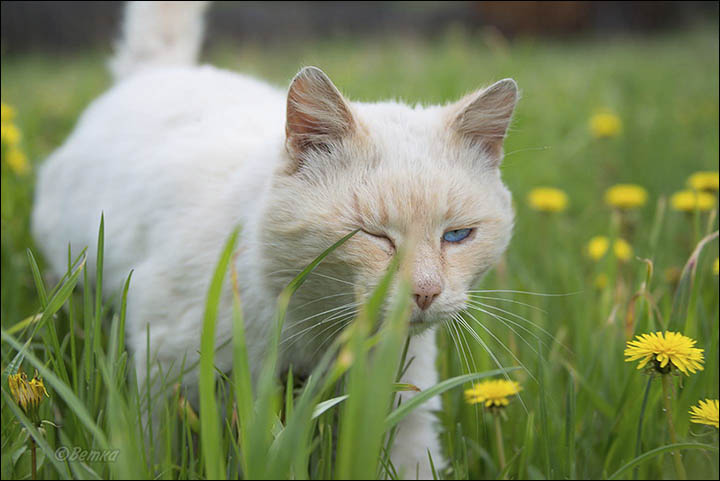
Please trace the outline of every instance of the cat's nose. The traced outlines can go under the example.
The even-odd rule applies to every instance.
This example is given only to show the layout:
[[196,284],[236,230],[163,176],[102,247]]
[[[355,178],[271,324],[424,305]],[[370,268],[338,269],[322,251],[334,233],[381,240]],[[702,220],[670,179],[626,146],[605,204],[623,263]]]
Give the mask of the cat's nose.
[[440,257],[431,245],[420,243],[415,250],[415,254],[412,278],[412,282],[413,288],[412,293],[417,306],[423,311],[427,310],[443,291],[444,285],[444,280],[442,274],[442,263]]
[[421,310],[427,310],[436,298],[440,295],[442,291],[442,287],[438,284],[429,284],[415,289],[414,298],[416,303]]

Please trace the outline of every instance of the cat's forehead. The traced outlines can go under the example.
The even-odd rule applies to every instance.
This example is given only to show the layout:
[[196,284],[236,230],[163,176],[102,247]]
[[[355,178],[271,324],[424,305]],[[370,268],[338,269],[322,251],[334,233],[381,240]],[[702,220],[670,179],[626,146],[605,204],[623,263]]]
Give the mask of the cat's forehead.
[[384,147],[390,147],[406,141],[414,141],[419,144],[434,140],[427,137],[430,135],[437,136],[437,134],[446,132],[447,122],[443,107],[437,106],[424,106],[420,105],[412,106],[397,102],[381,102],[377,103],[354,103],[354,110],[367,131],[375,141],[382,143]]
[[354,110],[359,113],[362,117],[375,122],[385,122],[389,124],[395,124],[420,126],[430,124],[437,118],[439,114],[445,107],[441,105],[427,105],[417,104],[411,105],[397,101],[384,101],[382,102],[353,102]]
[[459,143],[450,126],[451,113],[446,106],[425,106],[419,105],[411,106],[396,102],[384,102],[370,104],[362,103],[354,104],[356,114],[363,127],[365,138],[377,159],[386,167],[395,167],[399,169],[422,169],[427,171],[440,170],[444,171],[449,167],[460,167],[467,170],[462,175],[475,175],[484,163],[483,159],[476,158],[478,151],[470,151]]

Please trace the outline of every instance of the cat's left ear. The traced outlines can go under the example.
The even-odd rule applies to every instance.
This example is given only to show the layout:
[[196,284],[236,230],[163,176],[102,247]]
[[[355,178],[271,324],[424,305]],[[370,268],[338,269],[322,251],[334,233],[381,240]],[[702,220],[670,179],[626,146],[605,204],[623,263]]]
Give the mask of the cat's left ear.
[[467,96],[452,106],[455,115],[452,121],[452,126],[458,134],[472,144],[477,145],[487,152],[494,167],[500,164],[502,156],[502,147],[518,97],[518,88],[516,82],[511,78],[501,80],[490,86]]

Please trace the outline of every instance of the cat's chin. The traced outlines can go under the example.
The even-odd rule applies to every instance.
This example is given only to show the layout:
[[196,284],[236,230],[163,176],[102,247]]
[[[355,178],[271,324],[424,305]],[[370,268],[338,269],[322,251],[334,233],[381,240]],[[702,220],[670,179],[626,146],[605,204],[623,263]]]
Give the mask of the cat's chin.
[[417,335],[437,326],[449,316],[442,316],[430,314],[423,312],[413,312],[410,319],[409,326],[409,335]]

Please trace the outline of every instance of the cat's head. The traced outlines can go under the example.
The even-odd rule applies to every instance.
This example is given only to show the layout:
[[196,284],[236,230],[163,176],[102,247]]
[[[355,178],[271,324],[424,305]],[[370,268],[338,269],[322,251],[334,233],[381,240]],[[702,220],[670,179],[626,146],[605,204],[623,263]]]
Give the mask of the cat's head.
[[465,307],[467,292],[498,260],[510,241],[513,222],[511,195],[500,179],[499,167],[503,154],[503,143],[518,96],[516,82],[507,78],[445,106],[413,107],[396,102],[358,103],[347,101],[322,71],[308,66],[295,77],[288,91],[285,160],[274,176],[261,227],[263,255],[268,261],[268,272],[296,272],[335,241],[354,229],[361,229],[321,265],[314,288],[308,297],[346,292],[362,297],[368,295],[380,280],[399,246],[413,245],[405,261],[412,280],[413,323],[420,326],[447,319]]

